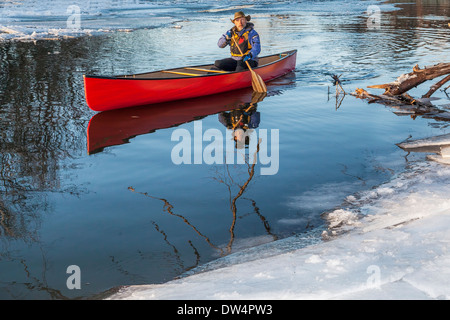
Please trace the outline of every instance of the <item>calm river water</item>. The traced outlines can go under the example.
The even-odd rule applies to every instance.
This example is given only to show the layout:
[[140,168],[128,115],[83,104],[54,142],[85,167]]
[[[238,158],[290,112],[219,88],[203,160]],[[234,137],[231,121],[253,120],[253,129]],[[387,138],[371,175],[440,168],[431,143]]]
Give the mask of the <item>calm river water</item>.
[[[8,40],[0,44],[0,299],[40,299],[95,298],[120,285],[162,283],[215,259],[240,250],[294,235],[304,239],[304,245],[320,241],[322,231],[328,227],[321,214],[342,204],[347,196],[385,182],[413,161],[422,160],[424,155],[408,155],[395,145],[410,137],[419,138],[448,132],[448,123],[420,117],[398,116],[389,108],[357,99],[349,95],[336,97],[331,75],[340,75],[346,91],[392,81],[418,64],[422,66],[448,61],[450,4],[447,0],[417,1],[320,1],[281,2],[253,1],[245,10],[252,18],[261,37],[264,55],[298,49],[296,71],[267,85],[270,93],[253,111],[259,117],[249,139],[262,139],[265,155],[259,153],[256,165],[238,163],[237,158],[245,149],[230,149],[236,157],[234,162],[208,164],[205,158],[194,165],[194,147],[204,152],[211,143],[205,136],[210,128],[223,137],[223,147],[231,136],[222,120],[251,101],[251,90],[113,113],[97,114],[88,108],[84,100],[83,74],[130,74],[181,66],[204,64],[228,56],[228,51],[215,46],[219,36],[232,26],[229,19],[236,10],[219,1],[189,7],[170,2],[154,14],[167,23],[128,32],[114,31],[65,39],[24,41]],[[179,144],[176,134],[188,135],[192,164],[176,164],[173,154]],[[77,265],[81,272],[81,289],[69,290],[67,267]],[[448,105],[449,101],[443,92],[437,91],[437,105]],[[411,91],[419,96],[428,90],[428,84]],[[262,169],[271,167],[268,175]]]

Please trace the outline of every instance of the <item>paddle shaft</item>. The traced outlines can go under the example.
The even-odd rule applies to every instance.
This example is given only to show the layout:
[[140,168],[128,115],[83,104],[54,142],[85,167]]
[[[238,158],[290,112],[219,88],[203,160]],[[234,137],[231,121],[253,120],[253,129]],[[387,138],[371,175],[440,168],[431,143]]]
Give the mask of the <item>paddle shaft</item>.
[[[252,78],[252,85],[254,90],[258,92],[267,92],[267,89],[265,84],[261,77],[255,72],[252,69],[248,61],[245,61],[249,70],[250,70]],[[243,53],[236,40],[234,36],[232,36],[232,38],[242,57],[244,57]]]
[[[243,53],[236,40],[232,35],[232,39],[234,40],[235,44],[239,51],[242,56],[243,57],[244,57]],[[250,71],[253,71],[248,62],[249,61],[245,61],[245,62],[247,65]]]

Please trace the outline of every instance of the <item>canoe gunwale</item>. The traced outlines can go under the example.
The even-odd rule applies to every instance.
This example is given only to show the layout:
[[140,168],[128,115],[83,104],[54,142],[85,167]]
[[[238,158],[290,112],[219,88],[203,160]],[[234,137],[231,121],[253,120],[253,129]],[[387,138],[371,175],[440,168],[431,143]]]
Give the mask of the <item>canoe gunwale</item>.
[[[213,66],[213,64],[209,64],[207,65],[200,65],[180,67],[169,69],[160,70],[151,72],[147,72],[138,74],[125,75],[115,76],[107,76],[89,75],[87,74],[82,76],[85,78],[110,79],[108,80],[143,80],[147,81],[152,80],[159,80],[157,81],[166,80],[185,79],[189,78],[193,78],[214,77],[227,76],[231,74],[236,74],[244,72],[250,72],[246,69],[236,72],[236,71],[224,73],[201,74],[194,76],[173,77],[161,78],[152,78],[140,77],[138,78],[132,77],[147,74],[151,74],[158,73],[164,71],[168,71],[177,70],[185,68],[197,68],[207,66]],[[278,63],[283,60],[288,58],[297,52],[296,48],[295,50],[291,50],[275,54],[262,57],[259,59],[275,56],[285,55],[284,56],[276,60],[257,67],[251,69],[256,70]]]

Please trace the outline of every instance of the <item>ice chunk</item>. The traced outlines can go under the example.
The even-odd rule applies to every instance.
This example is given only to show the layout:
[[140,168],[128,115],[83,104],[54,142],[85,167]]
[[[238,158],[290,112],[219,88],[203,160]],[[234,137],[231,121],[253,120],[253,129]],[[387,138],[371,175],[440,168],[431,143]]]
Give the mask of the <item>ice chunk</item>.
[[442,146],[441,149],[440,153],[443,158],[450,158],[450,146]]
[[443,164],[450,165],[450,157],[444,157],[440,155],[427,155],[427,159],[430,160]]
[[427,138],[409,141],[397,144],[400,148],[405,149],[411,149],[427,147],[436,146],[442,146],[446,145],[450,146],[450,134],[443,134],[445,135],[441,135]]

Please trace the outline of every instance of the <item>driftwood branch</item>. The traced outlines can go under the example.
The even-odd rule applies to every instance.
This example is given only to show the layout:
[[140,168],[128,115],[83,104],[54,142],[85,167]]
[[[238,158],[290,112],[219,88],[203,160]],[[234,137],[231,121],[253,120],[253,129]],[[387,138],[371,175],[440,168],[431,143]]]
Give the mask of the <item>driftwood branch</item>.
[[[444,78],[431,87],[429,91],[424,95],[423,94],[422,98],[430,98],[432,94],[450,80],[450,75],[449,75]],[[443,91],[445,92],[448,88],[448,87]]]
[[[399,115],[404,115],[409,114],[414,118],[419,115],[429,118],[446,121],[450,121],[450,112],[439,108],[435,106],[431,103],[431,96],[446,83],[450,81],[450,63],[441,63],[433,66],[420,69],[417,65],[413,68],[413,72],[402,75],[394,82],[380,85],[368,86],[370,88],[385,89],[384,93],[380,95],[375,95],[368,92],[366,90],[357,88],[351,95],[361,99],[365,99],[370,103],[374,103],[383,104],[395,109],[395,113]],[[440,81],[430,87],[429,91],[420,98],[415,98],[409,95],[407,91],[429,80],[431,80],[441,76],[445,76]],[[449,97],[446,91],[450,86],[449,86],[442,91]]]
[[384,95],[375,95],[370,93],[363,89],[357,88],[351,95],[355,96],[355,97],[368,100],[368,103],[377,103],[392,106],[398,106],[404,109],[413,110],[417,113],[429,112],[433,107],[430,103],[415,99],[406,93],[396,96]]
[[[384,95],[389,96],[398,96],[423,83],[441,76],[450,75],[450,63],[441,63],[433,66],[426,67],[422,69],[417,65],[412,69],[414,70],[410,73],[404,74],[400,76],[397,80],[391,83],[384,84],[378,85],[368,86],[368,88],[385,89]],[[436,86],[441,83],[435,90],[431,92],[431,88],[428,97],[436,91],[441,85],[450,80],[446,78],[442,80],[447,79],[446,81],[437,83]]]

